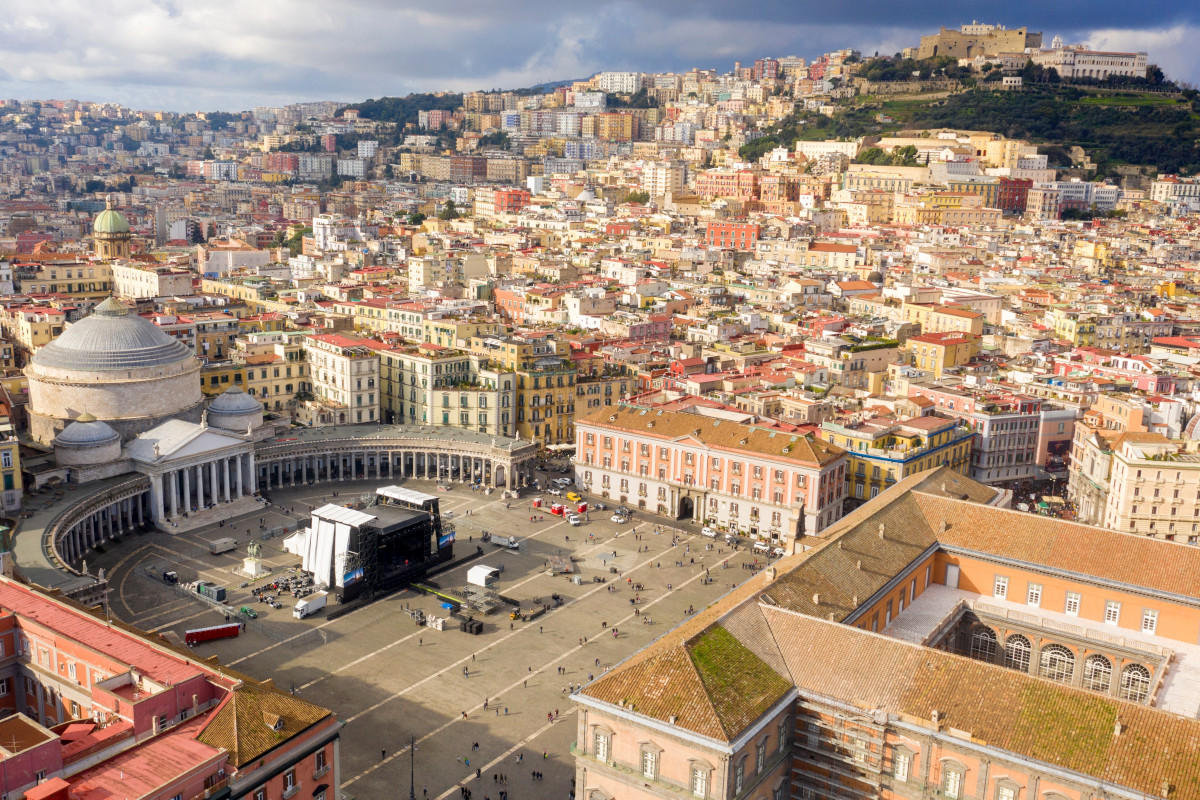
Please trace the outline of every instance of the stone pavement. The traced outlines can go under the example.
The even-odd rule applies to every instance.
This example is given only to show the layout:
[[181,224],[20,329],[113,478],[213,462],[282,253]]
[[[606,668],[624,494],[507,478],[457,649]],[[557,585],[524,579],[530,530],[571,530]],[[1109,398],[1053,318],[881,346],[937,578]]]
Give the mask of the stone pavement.
[[[404,591],[330,622],[323,614],[301,621],[291,618],[292,597],[278,611],[256,603],[262,627],[238,638],[197,646],[197,657],[216,655],[225,663],[335,710],[344,724],[340,763],[345,795],[358,798],[394,798],[407,794],[410,734],[417,738],[416,791],[420,799],[458,797],[460,785],[470,786],[474,800],[496,800],[500,786],[491,775],[507,774],[509,798],[566,798],[575,772],[569,747],[576,737],[571,690],[630,655],[672,626],[753,574],[740,566],[756,558],[745,550],[735,553],[688,530],[653,535],[654,520],[642,514],[618,529],[602,511],[578,528],[544,512],[542,521],[530,522],[529,496],[509,502],[460,487],[441,495],[443,512],[454,512],[459,548],[477,546],[481,530],[522,539],[519,553],[493,547],[477,563],[505,567],[497,590],[529,606],[560,592],[566,605],[530,622],[511,621],[503,611],[486,618],[481,636],[416,627],[406,609],[442,613],[435,598]],[[146,578],[144,567],[177,569],[182,580],[209,579],[230,587],[230,606],[248,602],[249,591],[231,571],[245,554],[243,549],[216,557],[207,553],[206,541],[217,536],[235,536],[241,545],[258,530],[292,522],[339,491],[339,500],[350,500],[380,484],[359,482],[275,490],[271,510],[175,537],[153,534],[138,537],[98,557],[97,566],[110,570],[113,614],[145,628],[177,631],[210,623],[213,613]],[[543,566],[551,555],[578,557],[582,583],[548,575]],[[298,562],[270,539],[263,549],[267,564],[280,570]],[[466,565],[436,577],[445,589],[465,584]],[[428,492],[434,484],[409,480],[402,485]],[[609,569],[645,588],[636,593]],[[545,773],[542,782],[530,780],[534,769]]]

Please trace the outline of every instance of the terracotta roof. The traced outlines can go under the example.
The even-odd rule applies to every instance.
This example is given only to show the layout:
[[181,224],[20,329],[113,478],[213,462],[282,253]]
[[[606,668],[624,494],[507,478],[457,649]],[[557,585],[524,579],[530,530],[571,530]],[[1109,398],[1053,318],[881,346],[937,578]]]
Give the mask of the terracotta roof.
[[[576,420],[576,425],[591,425],[614,430],[626,430],[648,438],[669,441],[691,437],[712,448],[727,451],[751,453],[776,459],[816,465],[823,465],[842,457],[845,451],[820,439],[786,435],[764,428],[687,413],[646,408],[623,404],[601,408]],[[711,380],[714,376],[693,375],[688,380]]]
[[[230,763],[239,768],[253,761],[317,723],[331,716],[330,711],[269,687],[247,683],[231,691],[196,738],[205,744],[228,751]],[[278,730],[272,728],[267,719],[281,723]]]
[[1142,705],[1067,686],[1010,669],[779,609],[762,609],[796,686],[804,693],[855,701],[862,708],[887,712],[933,729],[932,714],[936,710],[941,727],[965,731],[971,738],[997,748],[1144,792],[1148,796],[1160,796],[1164,782],[1169,781],[1173,800],[1193,800],[1200,795],[1200,722]]
[[721,625],[712,625],[687,641],[676,643],[627,668],[608,674],[586,688],[587,696],[665,721],[674,719],[676,726],[722,741],[730,741],[792,690],[792,685]]

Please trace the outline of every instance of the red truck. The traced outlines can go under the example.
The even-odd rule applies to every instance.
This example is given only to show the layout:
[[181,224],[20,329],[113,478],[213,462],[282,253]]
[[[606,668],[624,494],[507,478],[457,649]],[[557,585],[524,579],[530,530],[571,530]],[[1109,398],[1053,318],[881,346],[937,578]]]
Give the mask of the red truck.
[[185,642],[189,645],[216,639],[238,637],[240,630],[240,623],[233,622],[210,627],[189,630],[185,631]]

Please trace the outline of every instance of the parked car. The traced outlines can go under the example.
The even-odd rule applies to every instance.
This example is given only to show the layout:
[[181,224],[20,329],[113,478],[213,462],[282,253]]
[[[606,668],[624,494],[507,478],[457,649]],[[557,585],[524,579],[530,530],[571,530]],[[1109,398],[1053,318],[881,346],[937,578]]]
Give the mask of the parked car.
[[582,499],[581,495],[576,492],[572,491],[567,493],[566,496],[568,500],[574,503],[579,503]]
[[775,547],[772,551],[772,555],[776,557],[782,557],[786,555],[786,550],[782,547]]
[[258,616],[258,612],[255,610],[247,606],[242,606],[239,613],[244,616],[251,619],[256,619]]
[[616,513],[611,517],[611,521],[617,524],[624,524],[628,522],[629,518],[626,516]]
[[602,502],[597,502],[591,507],[595,510],[602,511],[607,510],[607,505]]
[[549,489],[547,493],[553,496],[561,496],[563,493],[561,489],[556,486],[554,486]]
[[568,521],[571,526],[579,526],[583,522],[583,518],[577,514],[572,514],[567,517]]
[[616,511],[621,514],[625,516],[631,516],[632,512],[629,508],[622,505],[617,508]]
[[754,541],[753,548],[756,552],[769,553],[771,549],[769,543],[759,540],[761,541]]
[[718,534],[716,530],[710,527],[706,526],[702,528],[701,533],[703,536],[715,539]]

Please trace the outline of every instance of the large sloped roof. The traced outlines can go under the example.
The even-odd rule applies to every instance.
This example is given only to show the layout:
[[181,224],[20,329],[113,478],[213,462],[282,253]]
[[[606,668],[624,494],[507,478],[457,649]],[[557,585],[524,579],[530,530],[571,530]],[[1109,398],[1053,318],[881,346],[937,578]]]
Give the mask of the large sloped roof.
[[36,366],[84,371],[133,370],[179,363],[192,358],[192,352],[185,344],[173,338],[151,322],[133,313],[111,296],[95,307],[89,316],[72,325],[61,335],[38,351],[31,362]]

